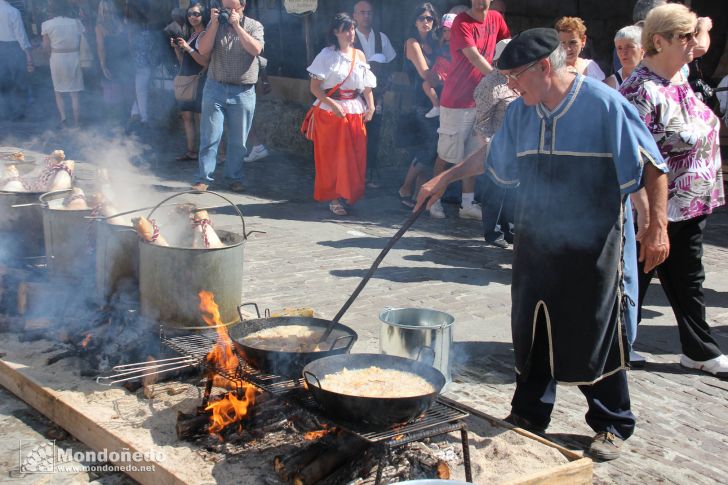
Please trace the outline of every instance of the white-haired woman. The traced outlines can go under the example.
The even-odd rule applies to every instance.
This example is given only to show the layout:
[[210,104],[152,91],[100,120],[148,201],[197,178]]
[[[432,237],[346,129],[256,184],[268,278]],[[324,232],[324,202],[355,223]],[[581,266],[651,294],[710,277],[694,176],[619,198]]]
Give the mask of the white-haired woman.
[[[656,270],[677,320],[682,350],[680,365],[720,376],[728,376],[728,358],[723,354],[706,321],[703,288],[705,275],[702,263],[703,233],[708,215],[716,208],[725,204],[719,144],[719,120],[712,111],[696,97],[682,71],[683,66],[693,60],[705,22],[699,22],[695,14],[682,4],[669,4],[650,10],[643,27],[642,42],[646,57],[620,88],[620,92],[633,104],[652,133],[669,168],[668,230],[670,255]],[[640,271],[640,308],[652,276]]]
[[644,51],[641,40],[642,30],[641,26],[631,25],[622,28],[616,34],[614,39],[615,49],[622,67],[604,81],[606,84],[615,89],[619,88],[641,61],[644,55]]

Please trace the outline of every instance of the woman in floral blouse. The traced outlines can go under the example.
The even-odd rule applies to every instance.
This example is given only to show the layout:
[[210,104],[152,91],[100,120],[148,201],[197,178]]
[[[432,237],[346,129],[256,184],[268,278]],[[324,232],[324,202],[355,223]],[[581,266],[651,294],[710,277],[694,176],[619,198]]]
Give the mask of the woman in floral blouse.
[[[657,273],[677,319],[683,353],[680,362],[683,367],[702,370],[715,375],[728,376],[728,357],[723,355],[706,322],[703,290],[704,272],[702,263],[703,235],[707,217],[715,208],[724,204],[724,195],[719,144],[719,121],[710,109],[697,99],[681,70],[682,66],[692,61],[699,34],[697,16],[682,4],[669,4],[653,9],[645,20],[642,37],[645,59],[620,88],[623,95],[634,105],[652,133],[669,167],[668,229],[670,252],[668,259],[657,268]],[[640,307],[652,276],[640,271]],[[641,223],[649,226],[649,220]]]

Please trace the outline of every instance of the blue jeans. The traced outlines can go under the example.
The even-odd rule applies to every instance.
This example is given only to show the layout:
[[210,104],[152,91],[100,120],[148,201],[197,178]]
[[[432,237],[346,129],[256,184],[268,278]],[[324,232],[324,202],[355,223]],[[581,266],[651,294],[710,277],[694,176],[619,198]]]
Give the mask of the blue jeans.
[[0,42],[0,112],[3,120],[14,120],[24,115],[25,111],[28,91],[27,90],[27,84],[28,76],[26,62],[26,57],[18,42]]
[[253,121],[256,99],[254,85],[242,85],[224,84],[208,78],[203,91],[200,128],[199,170],[196,182],[209,184],[215,179],[211,178],[216,168],[217,154],[223,131],[224,122],[226,119],[228,128],[226,159],[224,170],[225,178],[239,182],[243,179],[242,165],[246,150],[246,141]]

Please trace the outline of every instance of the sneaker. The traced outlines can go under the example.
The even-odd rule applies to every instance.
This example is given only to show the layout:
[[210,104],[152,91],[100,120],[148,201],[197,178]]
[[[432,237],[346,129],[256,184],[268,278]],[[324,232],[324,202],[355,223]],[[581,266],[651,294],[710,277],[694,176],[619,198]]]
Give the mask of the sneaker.
[[208,190],[209,185],[202,182],[198,182],[191,186],[191,189],[194,190],[198,191],[202,191],[203,192]]
[[589,455],[598,460],[603,461],[613,460],[619,457],[621,452],[621,447],[623,440],[619,438],[611,432],[600,432],[595,435],[589,448],[587,451]]
[[444,211],[444,209],[440,201],[438,201],[430,207],[429,211],[430,215],[430,217],[437,219],[443,219],[446,217]]
[[705,361],[695,361],[684,355],[681,355],[680,362],[681,366],[692,369],[701,370],[718,377],[724,378],[728,377],[728,358],[725,354]]
[[548,426],[548,423],[540,424],[534,423],[527,419],[515,414],[511,413],[503,420],[515,426],[516,427],[521,428],[530,432],[541,435],[544,434]]
[[480,205],[476,203],[473,203],[468,206],[460,209],[459,212],[459,217],[462,219],[467,219],[482,220],[482,213]]
[[440,108],[438,107],[433,107],[432,109],[427,112],[424,116],[429,119],[434,118],[440,116]]
[[257,161],[266,157],[269,156],[269,152],[265,146],[266,145],[260,145],[255,145],[251,150],[249,154],[244,158],[244,162],[252,162]]
[[503,238],[498,238],[500,239],[492,240],[493,241],[485,240],[486,244],[492,246],[497,247],[503,249],[508,249],[509,247],[509,243]]
[[640,369],[646,367],[646,358],[642,355],[632,350],[631,350],[629,354],[629,362],[630,368],[635,369]]

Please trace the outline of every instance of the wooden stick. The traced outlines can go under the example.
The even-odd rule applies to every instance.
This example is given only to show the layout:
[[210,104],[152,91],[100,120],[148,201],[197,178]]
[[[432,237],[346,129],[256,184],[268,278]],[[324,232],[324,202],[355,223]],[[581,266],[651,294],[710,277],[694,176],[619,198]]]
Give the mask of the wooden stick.
[[185,440],[208,433],[209,424],[211,415],[208,413],[197,415],[186,414],[180,411],[177,416],[176,428],[176,435],[179,440]]
[[329,475],[335,470],[362,452],[366,448],[367,443],[360,439],[352,437],[348,439],[341,439],[337,442],[325,453],[323,453],[312,462],[304,467],[299,472],[294,475],[293,482],[294,485],[309,485],[317,483]]
[[319,441],[313,443],[307,447],[297,449],[288,455],[279,455],[274,458],[274,468],[276,472],[282,480],[287,481],[291,480],[295,474],[299,472],[304,467],[316,459],[320,455],[331,448],[328,444]]

